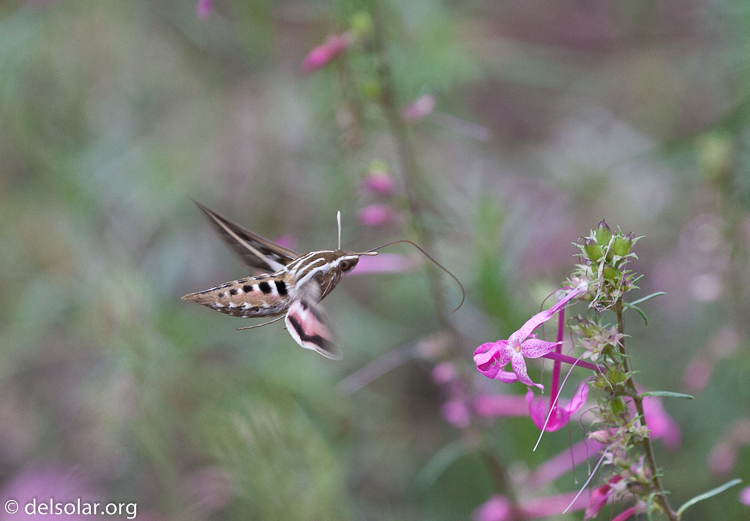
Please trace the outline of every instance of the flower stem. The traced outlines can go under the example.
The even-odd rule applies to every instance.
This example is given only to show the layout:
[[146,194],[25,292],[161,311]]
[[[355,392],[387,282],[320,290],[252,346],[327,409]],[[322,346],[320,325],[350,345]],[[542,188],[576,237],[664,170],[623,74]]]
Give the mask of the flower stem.
[[[396,155],[404,184],[408,204],[411,223],[418,242],[433,256],[435,237],[424,221],[422,206],[417,187],[424,185],[412,145],[407,125],[401,116],[392,70],[387,54],[380,2],[375,0],[373,6],[374,45],[377,58],[377,73],[381,90],[380,101],[389,131],[393,138],[396,149]],[[448,329],[447,325],[443,290],[437,270],[431,264],[426,266],[431,292],[433,296],[442,328]]]
[[[650,436],[645,436],[641,443],[644,450],[647,462],[651,473],[652,489],[657,494],[656,500],[663,509],[670,521],[679,521],[678,515],[672,510],[666,493],[663,487],[657,465]],[[619,350],[622,355],[624,369],[628,375],[632,372],[630,360],[624,345],[624,333],[623,304],[621,296],[616,302],[613,308],[616,315],[618,326],[618,333],[621,339],[619,346]],[[646,419],[643,404],[643,399],[638,392],[632,377],[628,379],[628,384],[636,410],[642,424],[646,427]]]

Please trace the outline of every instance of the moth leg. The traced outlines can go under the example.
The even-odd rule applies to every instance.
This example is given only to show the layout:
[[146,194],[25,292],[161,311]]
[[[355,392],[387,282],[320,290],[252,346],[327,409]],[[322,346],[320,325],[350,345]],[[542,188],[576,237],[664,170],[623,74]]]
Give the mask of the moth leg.
[[256,328],[268,325],[283,319],[286,317],[284,315],[280,315],[282,316],[277,317],[272,320],[263,323],[250,326],[243,327],[241,328],[237,328],[238,332],[240,330],[244,330]]

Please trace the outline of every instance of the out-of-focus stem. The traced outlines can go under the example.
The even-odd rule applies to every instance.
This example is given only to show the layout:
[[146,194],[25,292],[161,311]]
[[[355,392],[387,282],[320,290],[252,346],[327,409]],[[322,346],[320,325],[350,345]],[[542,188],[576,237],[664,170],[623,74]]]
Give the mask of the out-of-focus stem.
[[[388,127],[394,141],[399,168],[401,172],[409,207],[410,220],[418,242],[429,254],[434,256],[435,236],[425,222],[419,188],[423,186],[422,177],[411,141],[407,124],[403,121],[398,102],[392,70],[387,54],[385,32],[382,19],[382,8],[379,0],[373,0],[372,5],[375,50],[377,58],[377,73],[381,89],[380,100]],[[454,359],[461,359],[460,336],[446,319],[446,310],[444,293],[439,273],[433,265],[427,265],[427,274],[441,329],[447,338],[447,346]],[[511,505],[511,519],[522,519],[517,508],[518,503],[506,469],[500,460],[488,451],[482,450],[482,457],[497,489],[507,498]],[[466,429],[469,438],[478,439],[477,425],[472,424]]]
[[[667,495],[664,490],[659,473],[650,437],[647,436],[641,441],[652,477],[652,488],[657,494],[656,499],[664,510],[670,521],[679,521],[679,517],[671,508]],[[615,304],[613,309],[617,317],[618,329],[618,334],[621,339],[619,345],[619,350],[622,355],[623,363],[626,373],[630,374],[632,371],[630,360],[624,345],[624,330],[623,307],[622,297],[620,297]],[[646,427],[646,419],[643,404],[643,399],[638,392],[633,379],[629,377],[628,384],[636,410],[642,424]]]
[[[411,224],[417,237],[417,241],[432,255],[434,254],[434,236],[431,230],[425,225],[418,188],[421,184],[421,175],[406,124],[401,117],[392,71],[387,55],[384,30],[379,2],[375,0],[373,4],[373,20],[375,49],[377,57],[377,72],[381,89],[380,100],[388,127],[395,144],[397,157],[403,180],[408,203]],[[445,317],[446,313],[445,302],[442,286],[438,273],[434,266],[427,265],[427,275],[442,329],[450,329]]]

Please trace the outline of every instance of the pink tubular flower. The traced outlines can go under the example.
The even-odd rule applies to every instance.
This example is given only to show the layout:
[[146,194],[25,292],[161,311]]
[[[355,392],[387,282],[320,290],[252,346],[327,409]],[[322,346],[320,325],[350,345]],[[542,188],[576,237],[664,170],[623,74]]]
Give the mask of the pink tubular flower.
[[740,502],[746,505],[750,506],[750,487],[745,487],[740,493]]
[[463,400],[457,398],[446,401],[441,408],[441,414],[446,421],[455,427],[460,429],[468,427],[470,423],[470,411],[467,405]]
[[212,10],[212,6],[213,0],[198,0],[196,7],[196,13],[198,18],[207,18],[211,14]]
[[[474,360],[479,371],[489,378],[497,379],[503,382],[509,383],[519,381],[529,386],[533,385],[542,389],[543,385],[534,383],[528,376],[525,358],[539,358],[555,349],[560,343],[540,340],[532,332],[537,327],[550,319],[572,299],[587,292],[587,285],[584,281],[575,288],[564,298],[548,310],[535,314],[518,330],[511,335],[508,340],[500,340],[480,345],[474,352]],[[513,373],[502,370],[510,362],[512,367]]]
[[578,386],[574,392],[570,401],[561,405],[561,399],[553,408],[548,421],[547,418],[548,409],[545,404],[546,400],[540,396],[535,399],[533,391],[529,388],[525,397],[532,420],[539,429],[543,429],[548,432],[552,432],[558,430],[567,424],[570,420],[571,416],[581,408],[586,402],[589,393],[588,380],[584,379]]
[[413,271],[419,268],[423,263],[423,259],[415,256],[408,256],[399,254],[385,253],[380,253],[376,256],[361,256],[356,267],[351,274],[358,275],[376,273],[389,273]]
[[430,95],[424,95],[406,107],[402,113],[402,117],[405,122],[410,123],[419,121],[428,115],[434,108],[436,104],[436,101],[434,97]]
[[472,517],[474,521],[502,521],[547,518],[560,515],[567,505],[571,505],[570,510],[579,510],[585,507],[585,498],[573,499],[575,494],[566,493],[558,495],[532,499],[522,503],[513,511],[510,503],[505,497],[498,495],[493,496],[481,506],[475,510]]
[[615,485],[624,478],[620,475],[616,475],[609,479],[608,482],[593,491],[589,499],[589,502],[585,512],[584,520],[592,519],[595,518],[603,507],[615,492]]
[[329,36],[325,43],[312,49],[305,58],[301,64],[301,71],[309,73],[326,65],[348,48],[351,43],[351,39],[348,33],[344,33],[340,35]]
[[369,192],[390,196],[395,192],[395,184],[393,179],[387,172],[380,170],[371,170],[364,179],[362,185],[364,189]]
[[474,511],[473,518],[476,521],[503,521],[510,519],[511,511],[511,506],[509,501],[503,496],[496,495],[492,497]]
[[487,417],[499,417],[526,416],[528,413],[528,407],[523,397],[516,395],[479,395],[474,400],[473,406],[475,411],[478,416]]
[[662,405],[661,398],[654,396],[646,396],[643,401],[644,413],[648,427],[653,438],[662,438],[664,444],[668,449],[673,450],[679,448],[681,441],[681,431],[678,424],[667,414]]

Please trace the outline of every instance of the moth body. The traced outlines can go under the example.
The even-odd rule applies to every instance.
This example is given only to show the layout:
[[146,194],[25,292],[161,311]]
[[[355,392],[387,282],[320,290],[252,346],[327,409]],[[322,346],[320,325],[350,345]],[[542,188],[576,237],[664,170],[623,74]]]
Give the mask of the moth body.
[[225,242],[236,252],[248,267],[265,273],[224,283],[208,289],[183,296],[183,300],[195,302],[229,315],[245,318],[262,317],[283,317],[290,335],[301,347],[313,350],[333,360],[341,358],[320,301],[333,290],[345,274],[355,267],[361,255],[376,255],[375,251],[358,253],[340,249],[340,221],[339,226],[339,250],[322,250],[301,254],[272,242],[234,223],[196,202]]

